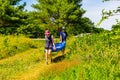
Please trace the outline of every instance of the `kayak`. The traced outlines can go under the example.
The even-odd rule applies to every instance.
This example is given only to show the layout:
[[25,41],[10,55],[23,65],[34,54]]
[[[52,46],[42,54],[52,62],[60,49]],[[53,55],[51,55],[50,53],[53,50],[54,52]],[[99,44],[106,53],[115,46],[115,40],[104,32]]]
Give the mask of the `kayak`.
[[66,43],[65,41],[61,43],[56,43],[55,46],[56,46],[56,50],[55,51],[53,46],[52,48],[52,52],[56,52],[62,50],[64,47],[65,49]]

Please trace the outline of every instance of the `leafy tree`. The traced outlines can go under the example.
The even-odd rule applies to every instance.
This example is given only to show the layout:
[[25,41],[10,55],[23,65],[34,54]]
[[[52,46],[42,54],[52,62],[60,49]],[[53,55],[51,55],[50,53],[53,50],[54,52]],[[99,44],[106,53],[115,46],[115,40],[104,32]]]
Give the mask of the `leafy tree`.
[[116,22],[116,24],[112,26],[112,30],[114,33],[119,35],[120,38],[120,22],[116,19],[117,24]]
[[27,3],[24,3],[20,5],[19,2],[22,0],[0,0],[0,33],[5,34],[10,34],[15,33],[20,34],[24,34],[30,37],[43,37],[44,35],[44,31],[47,27],[48,28],[52,31],[55,36],[57,36],[58,31],[62,26],[66,26],[67,27],[67,31],[72,34],[76,35],[85,32],[90,32],[94,30],[94,23],[91,22],[91,20],[85,17],[82,17],[85,12],[86,11],[81,8],[81,1],[83,0],[37,0],[38,2],[38,4],[34,4],[32,5],[35,9],[35,11],[29,12],[25,11],[24,8],[26,4]]
[[17,29],[17,33],[19,34],[23,34],[29,37],[34,37],[35,38],[40,37],[44,37],[44,31],[42,26],[41,25],[40,27],[41,23],[40,19],[37,18],[37,16],[39,16],[38,12],[33,12],[35,11],[31,12],[32,11],[28,12],[27,13],[27,19],[25,19],[25,24],[23,24],[18,28]]
[[57,30],[61,28],[59,27],[66,26],[68,31],[68,32],[73,34],[77,34],[81,32],[90,32],[89,29],[94,26],[92,22],[87,18],[84,18],[82,17],[85,12],[86,11],[81,8],[81,5],[82,7],[81,2],[83,0],[37,0],[38,2],[38,4],[33,4],[32,6],[37,10],[33,12],[34,16],[38,21],[35,23],[39,23],[41,27],[44,31],[47,28],[51,29],[51,31],[56,31],[55,34],[56,32],[57,34]]
[[24,24],[25,20],[27,17],[26,12],[24,12],[24,8],[26,4],[27,3],[24,3],[20,5],[19,6],[19,2],[22,0],[0,0],[0,33],[7,34],[15,33],[16,32],[16,28],[19,27],[20,27],[21,24]]

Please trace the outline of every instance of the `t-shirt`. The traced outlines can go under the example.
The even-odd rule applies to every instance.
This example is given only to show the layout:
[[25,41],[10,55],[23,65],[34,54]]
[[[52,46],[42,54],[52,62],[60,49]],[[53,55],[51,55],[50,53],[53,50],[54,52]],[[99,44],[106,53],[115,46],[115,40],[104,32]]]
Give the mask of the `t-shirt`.
[[52,36],[51,38],[52,35],[48,36],[44,37],[46,38],[46,43],[45,48],[48,49],[52,48],[53,44],[52,40]]
[[46,36],[46,43],[48,44],[53,43],[52,40],[52,36],[51,38],[52,35],[48,36]]
[[62,32],[61,30],[60,35],[61,37],[62,35],[62,42],[65,41],[66,41],[67,36],[67,32]]

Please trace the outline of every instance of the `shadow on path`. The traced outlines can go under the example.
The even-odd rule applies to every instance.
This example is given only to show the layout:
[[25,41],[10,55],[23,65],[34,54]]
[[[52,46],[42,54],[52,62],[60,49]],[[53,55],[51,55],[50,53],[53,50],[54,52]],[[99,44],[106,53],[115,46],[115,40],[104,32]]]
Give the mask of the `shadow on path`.
[[59,56],[58,56],[54,58],[52,62],[56,63],[57,62],[61,61],[65,58],[66,54],[63,55]]

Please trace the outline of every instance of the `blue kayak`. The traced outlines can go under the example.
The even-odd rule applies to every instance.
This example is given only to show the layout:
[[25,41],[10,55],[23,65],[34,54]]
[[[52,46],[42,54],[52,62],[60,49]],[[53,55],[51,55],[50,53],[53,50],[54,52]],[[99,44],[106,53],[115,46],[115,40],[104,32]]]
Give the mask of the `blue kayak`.
[[65,41],[61,43],[56,43],[55,46],[56,46],[56,50],[55,51],[53,47],[52,49],[52,52],[56,52],[63,49],[64,47],[65,49],[66,43]]

